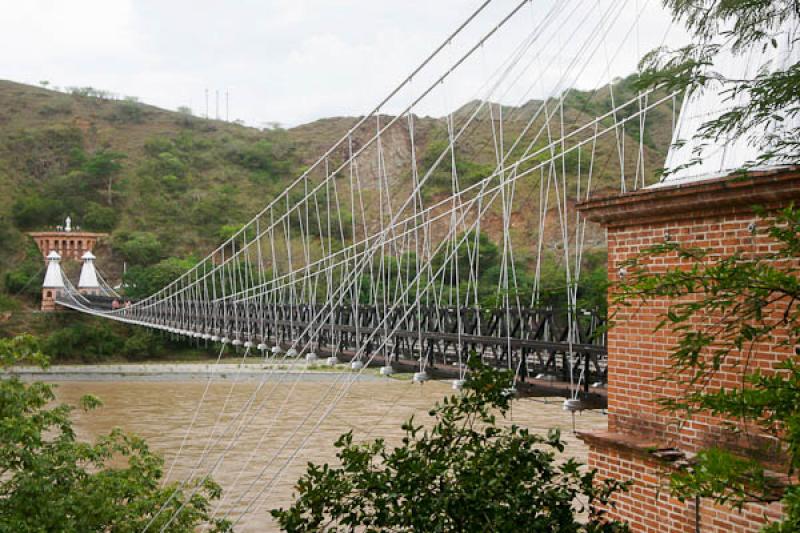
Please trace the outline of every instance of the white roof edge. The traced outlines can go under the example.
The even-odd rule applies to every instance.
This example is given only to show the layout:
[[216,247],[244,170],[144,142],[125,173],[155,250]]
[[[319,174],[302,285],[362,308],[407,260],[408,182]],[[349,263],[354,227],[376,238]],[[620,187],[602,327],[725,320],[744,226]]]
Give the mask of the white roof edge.
[[[733,107],[747,105],[746,93],[738,93],[732,98],[729,92],[731,86],[716,82],[712,85],[689,92],[685,96],[664,167],[669,171],[662,181],[648,187],[655,188],[690,183],[725,177],[745,168],[749,171],[760,171],[778,169],[794,166],[794,162],[779,158],[763,161],[759,159],[770,149],[759,142],[768,139],[768,135],[800,129],[800,115],[786,116],[782,123],[752,129],[747,134],[720,140],[712,144],[708,140],[695,138],[703,124],[715,119]],[[773,72],[786,70],[800,60],[800,45],[796,40],[800,33],[800,18],[795,16],[786,20],[775,35],[776,47],[755,43],[750,49],[735,55],[730,48],[723,49],[717,54],[711,69],[730,79],[753,79],[764,69]]]
[[647,186],[646,189],[655,189],[699,183],[720,179],[735,175],[740,170],[745,170],[750,173],[757,173],[786,170],[792,169],[797,167],[797,165],[791,164],[777,164],[773,165],[766,165],[754,167],[750,167],[746,169],[738,169],[721,171],[714,173],[690,175],[676,179],[661,181]]

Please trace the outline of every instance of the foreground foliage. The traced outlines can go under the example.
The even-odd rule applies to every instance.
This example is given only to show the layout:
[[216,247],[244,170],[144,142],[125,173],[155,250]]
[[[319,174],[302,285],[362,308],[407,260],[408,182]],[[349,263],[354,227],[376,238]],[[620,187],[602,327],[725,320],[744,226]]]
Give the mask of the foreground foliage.
[[[692,470],[673,476],[673,490],[681,499],[698,495],[741,508],[748,501],[774,502],[782,492],[786,518],[766,528],[771,532],[800,531],[800,486],[792,476],[800,466],[800,362],[795,354],[779,363],[775,372],[765,373],[750,360],[757,345],[787,347],[794,353],[800,338],[800,271],[800,210],[790,207],[778,213],[773,221],[762,223],[763,230],[777,245],[775,252],[757,255],[739,253],[726,257],[709,257],[705,251],[667,243],[648,250],[625,267],[630,273],[616,297],[619,304],[632,305],[641,300],[671,298],[672,302],[664,315],[660,327],[669,328],[678,340],[671,357],[671,367],[663,379],[680,381],[683,392],[678,398],[664,398],[661,402],[666,409],[687,416],[703,412],[727,418],[730,431],[741,431],[749,425],[774,438],[787,457],[786,472],[791,478],[785,491],[756,459],[741,457],[727,450],[714,448],[700,452]],[[718,370],[735,363],[741,375],[741,386],[737,388],[715,388],[710,385]],[[686,265],[664,272],[652,272],[644,261],[666,254],[677,254]]]
[[[603,512],[592,505],[608,503],[611,495],[627,485],[616,481],[596,479],[594,471],[584,471],[573,458],[557,464],[556,454],[565,448],[558,431],[553,430],[545,437],[530,433],[527,429],[499,423],[494,412],[504,418],[510,408],[510,396],[506,393],[511,377],[508,373],[500,373],[479,364],[471,364],[471,372],[462,394],[446,398],[430,412],[436,422],[427,430],[412,419],[403,425],[405,435],[400,446],[389,449],[383,439],[362,443],[355,443],[351,432],[342,435],[336,443],[341,467],[309,464],[307,471],[297,484],[297,499],[291,507],[271,512],[285,531],[476,531],[587,532],[627,532],[627,526],[608,520]],[[583,524],[575,515],[588,510],[588,520]]]
[[[29,532],[141,532],[157,511],[166,503],[165,509],[150,527],[157,532],[180,506],[185,505],[182,512],[167,530],[173,532],[190,532],[210,519],[210,502],[220,496],[220,487],[210,480],[194,495],[173,485],[161,486],[164,460],[151,452],[145,440],[117,429],[91,443],[78,441],[70,416],[72,408],[66,405],[56,405],[52,385],[39,382],[28,384],[13,376],[0,380],[0,531]],[[29,336],[0,340],[0,366],[5,367],[21,362],[46,364],[46,360]],[[81,399],[81,409],[90,410],[100,406],[98,398],[87,396]],[[213,521],[211,531],[225,531],[229,528],[223,521]]]

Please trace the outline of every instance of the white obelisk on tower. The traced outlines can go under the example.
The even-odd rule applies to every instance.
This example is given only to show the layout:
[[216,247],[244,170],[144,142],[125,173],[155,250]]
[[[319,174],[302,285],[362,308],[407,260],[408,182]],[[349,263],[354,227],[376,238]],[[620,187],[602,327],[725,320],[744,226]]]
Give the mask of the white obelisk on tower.
[[48,264],[42,288],[42,302],[41,307],[42,311],[51,311],[55,309],[55,301],[57,297],[64,289],[64,284],[62,271],[60,265],[61,256],[55,251],[51,251],[47,257]]
[[80,293],[85,294],[91,294],[95,295],[100,294],[100,286],[96,271],[95,262],[96,256],[89,251],[86,251],[82,257],[83,263],[80,275],[78,287]]

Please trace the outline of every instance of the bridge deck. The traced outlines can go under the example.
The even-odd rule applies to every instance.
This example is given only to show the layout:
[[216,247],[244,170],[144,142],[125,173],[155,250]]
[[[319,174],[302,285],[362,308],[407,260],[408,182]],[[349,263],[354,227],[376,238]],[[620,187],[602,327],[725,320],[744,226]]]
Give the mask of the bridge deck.
[[[522,392],[543,396],[567,396],[570,382],[579,382],[585,401],[601,408],[605,403],[605,388],[591,385],[606,382],[606,357],[605,336],[602,332],[603,320],[594,313],[580,311],[570,321],[563,310],[548,309],[488,309],[433,307],[414,309],[397,306],[388,313],[382,306],[367,305],[331,307],[307,305],[279,305],[225,304],[209,310],[199,303],[190,302],[181,309],[167,306],[142,310],[137,307],[117,311],[112,318],[191,336],[199,342],[207,342],[213,337],[274,345],[336,356],[348,360],[360,352],[361,357],[400,367],[419,368],[421,358],[432,373],[445,377],[456,377],[467,356],[478,355],[485,363],[516,371]],[[112,298],[92,297],[89,307],[64,300],[57,303],[66,307],[107,316],[112,307]],[[317,317],[327,315],[323,322]]]

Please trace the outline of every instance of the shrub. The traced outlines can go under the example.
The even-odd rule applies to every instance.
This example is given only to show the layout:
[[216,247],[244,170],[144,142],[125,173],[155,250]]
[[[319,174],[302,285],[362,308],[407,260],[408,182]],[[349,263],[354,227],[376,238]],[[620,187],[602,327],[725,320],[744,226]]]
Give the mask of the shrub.
[[142,106],[137,102],[129,100],[124,100],[116,104],[114,110],[109,117],[112,122],[131,123],[141,123],[145,115]]
[[58,99],[51,103],[44,105],[38,112],[41,116],[48,117],[59,115],[70,115],[72,112],[72,103],[67,100],[62,100]]
[[8,295],[0,293],[0,312],[14,311],[18,310],[20,306],[19,302],[14,299]]
[[158,136],[147,139],[144,144],[144,151],[148,156],[155,157],[164,152],[169,152],[173,146],[172,142],[168,137]]
[[[556,454],[564,451],[558,430],[551,430],[545,438],[518,426],[498,424],[496,413],[505,418],[512,401],[506,391],[513,378],[509,372],[497,372],[483,366],[473,356],[469,377],[462,394],[446,398],[431,411],[433,426],[427,430],[410,418],[403,426],[405,434],[402,444],[392,449],[381,439],[363,443],[356,443],[351,431],[337,440],[339,466],[309,464],[306,472],[296,485],[297,499],[290,508],[271,511],[283,530],[291,532],[329,530],[366,531],[543,531],[608,533],[627,531],[626,525],[609,520],[602,508],[611,505],[610,496],[628,485],[612,480],[597,480],[595,470],[583,471],[576,460],[556,461]],[[588,510],[588,517],[580,518],[578,512]]]
[[83,217],[83,223],[86,228],[95,231],[107,232],[112,230],[117,224],[119,216],[118,210],[110,207],[106,207],[94,202],[90,202],[87,206],[86,211]]
[[154,263],[163,257],[163,246],[155,234],[148,232],[136,232],[120,232],[114,235],[112,241],[112,248],[123,256],[124,259],[133,265],[149,265]]
[[97,362],[120,353],[124,343],[123,338],[115,332],[110,324],[97,320],[76,322],[58,329],[48,336],[44,344],[45,351],[57,358],[64,359],[78,359],[88,363]]
[[137,330],[125,340],[122,350],[122,354],[127,358],[134,360],[158,356],[163,351],[164,347],[162,340],[156,335],[148,331],[141,330]]
[[12,204],[12,216],[15,224],[18,228],[27,230],[52,225],[57,223],[64,210],[63,204],[60,200],[44,197],[37,193],[30,193],[19,198]]
[[221,226],[231,223],[237,210],[238,205],[235,199],[234,190],[230,187],[223,186],[209,191],[207,194],[197,200],[194,205],[190,214],[191,220],[197,227],[212,230],[212,231]]

